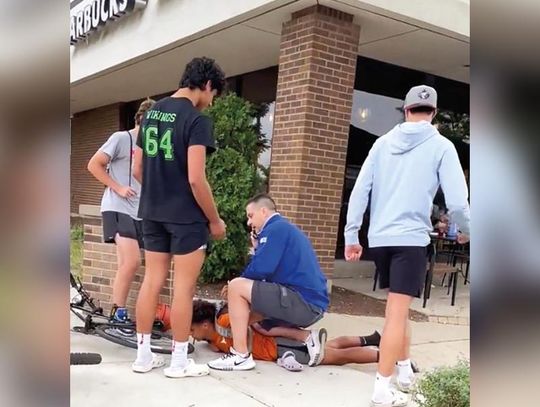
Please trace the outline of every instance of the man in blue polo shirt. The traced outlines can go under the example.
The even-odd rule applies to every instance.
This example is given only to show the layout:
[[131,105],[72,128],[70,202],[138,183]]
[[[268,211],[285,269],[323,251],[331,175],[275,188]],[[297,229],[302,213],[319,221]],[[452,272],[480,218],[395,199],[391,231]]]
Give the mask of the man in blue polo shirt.
[[[322,272],[314,250],[308,238],[299,228],[277,213],[275,203],[269,195],[261,194],[249,200],[246,209],[248,224],[253,230],[252,241],[255,251],[251,260],[242,275],[229,283],[227,291],[229,313],[234,345],[230,349],[230,353],[209,363],[209,367],[219,370],[248,370],[256,367],[248,347],[248,326],[256,322],[260,322],[260,327],[266,331],[276,326],[303,328],[309,327],[322,318],[329,304],[326,278]],[[310,352],[310,366],[316,365],[320,362],[326,338],[326,330],[305,330],[305,342]]]

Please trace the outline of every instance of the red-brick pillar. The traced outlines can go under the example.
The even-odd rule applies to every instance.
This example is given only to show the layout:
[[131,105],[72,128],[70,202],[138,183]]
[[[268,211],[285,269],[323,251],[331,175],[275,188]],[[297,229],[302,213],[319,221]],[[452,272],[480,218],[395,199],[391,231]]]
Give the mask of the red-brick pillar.
[[71,121],[71,163],[70,167],[71,171],[71,213],[78,213],[80,204],[95,205],[100,204],[105,187],[88,172],[87,167],[88,162],[93,155],[110,136],[113,133],[120,130],[121,121],[120,110],[120,104],[114,104],[75,114]]
[[353,21],[353,16],[324,6],[317,5],[294,13],[291,20],[283,25],[280,49],[279,67],[269,189],[271,195],[275,198],[279,211],[300,227],[310,238],[318,255],[322,267],[328,278],[332,278],[346,158],[360,29]]
[[[82,219],[84,231],[83,266],[82,271],[84,287],[104,310],[108,314],[112,306],[112,289],[117,270],[116,246],[114,244],[102,243],[102,236],[103,234],[101,218],[96,216],[83,215]],[[144,254],[141,249],[142,266],[139,269],[136,274],[129,293],[126,306],[127,305],[131,317],[135,318],[135,306],[138,294],[144,277],[145,269]],[[173,273],[171,266],[166,283],[160,294],[159,301],[170,305],[172,301],[173,283],[172,285]]]

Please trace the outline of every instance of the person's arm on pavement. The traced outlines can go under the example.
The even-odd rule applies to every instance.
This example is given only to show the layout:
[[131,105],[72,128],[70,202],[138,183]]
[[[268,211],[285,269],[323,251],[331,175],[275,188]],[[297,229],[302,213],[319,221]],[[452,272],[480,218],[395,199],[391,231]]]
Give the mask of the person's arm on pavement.
[[458,226],[462,234],[468,236],[470,235],[470,210],[468,200],[468,190],[464,174],[455,148],[452,144],[444,153],[441,161],[438,173],[442,189],[444,193],[446,204],[451,222],[455,222]]

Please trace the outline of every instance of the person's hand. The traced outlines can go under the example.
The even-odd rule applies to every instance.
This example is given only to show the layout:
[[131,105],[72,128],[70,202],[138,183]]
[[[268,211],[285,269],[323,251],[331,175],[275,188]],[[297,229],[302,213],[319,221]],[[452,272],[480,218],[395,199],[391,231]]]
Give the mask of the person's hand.
[[209,224],[210,233],[213,239],[217,240],[221,240],[225,238],[226,234],[226,225],[224,221],[220,218],[217,222],[213,222]]
[[457,237],[457,242],[460,244],[464,244],[470,241],[470,236],[465,234],[459,233]]
[[227,299],[228,293],[228,284],[224,286],[221,291],[220,295],[222,299]]
[[258,245],[258,240],[254,231],[251,231],[250,234],[251,246],[252,244],[253,249],[256,249]]
[[128,186],[120,186],[115,190],[116,194],[117,194],[123,198],[129,198],[137,195],[136,191],[130,187]]
[[350,262],[359,260],[362,254],[363,250],[362,246],[358,244],[353,244],[355,245],[346,245],[345,248],[345,260]]

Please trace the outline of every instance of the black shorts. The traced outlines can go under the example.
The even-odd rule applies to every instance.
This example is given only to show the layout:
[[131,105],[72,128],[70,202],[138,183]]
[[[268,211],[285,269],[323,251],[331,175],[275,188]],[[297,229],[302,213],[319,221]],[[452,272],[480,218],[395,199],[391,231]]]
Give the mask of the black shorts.
[[147,220],[143,220],[143,234],[145,250],[179,255],[188,254],[199,249],[206,248],[209,238],[209,232],[207,223],[180,224],[159,222]]
[[143,248],[142,229],[141,221],[137,221],[127,214],[110,211],[106,211],[102,213],[103,239],[105,243],[115,243],[116,234],[126,238],[137,240],[140,248]]
[[317,307],[306,302],[300,294],[293,290],[279,284],[261,281],[254,281],[251,296],[251,310],[262,315],[267,318],[260,323],[264,329],[268,330],[276,326],[307,327],[311,326],[323,317],[324,311]]
[[389,292],[408,295],[412,297],[420,297],[424,287],[427,268],[427,248],[414,246],[396,246],[392,247],[378,247],[370,249],[374,259],[378,275],[380,289],[389,288]]

